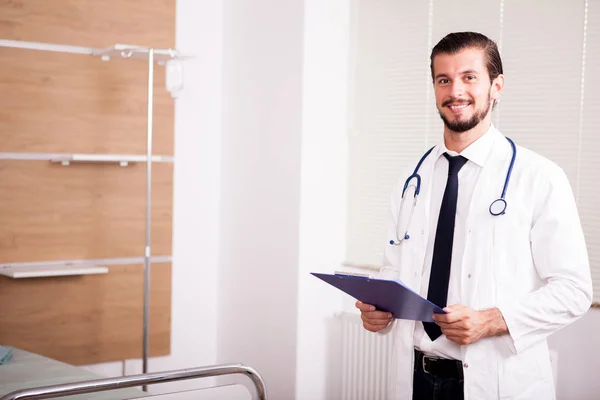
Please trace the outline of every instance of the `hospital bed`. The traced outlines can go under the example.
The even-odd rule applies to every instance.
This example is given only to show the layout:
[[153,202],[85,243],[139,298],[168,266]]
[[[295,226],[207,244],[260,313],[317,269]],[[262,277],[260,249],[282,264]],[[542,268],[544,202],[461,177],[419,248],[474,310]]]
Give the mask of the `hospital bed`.
[[267,399],[266,387],[262,378],[257,371],[247,366],[239,364],[211,366],[111,378],[101,378],[86,370],[19,349],[13,349],[13,357],[6,365],[0,365],[0,400],[64,398],[71,400],[110,400],[133,399],[147,400],[170,399],[189,399],[240,398],[240,390],[233,389],[224,397],[218,393],[220,389],[223,393],[226,388],[217,388],[208,395],[204,390],[195,391],[194,395],[186,397],[184,393],[163,394],[157,396],[135,388],[154,384],[233,374],[241,374],[249,377],[256,391],[256,399]]

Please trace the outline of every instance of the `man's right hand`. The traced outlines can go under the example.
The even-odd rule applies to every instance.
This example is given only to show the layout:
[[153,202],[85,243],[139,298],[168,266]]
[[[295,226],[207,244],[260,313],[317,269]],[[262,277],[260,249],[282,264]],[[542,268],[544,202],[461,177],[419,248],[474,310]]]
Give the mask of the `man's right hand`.
[[356,306],[361,312],[361,318],[363,322],[363,327],[367,330],[373,332],[377,332],[387,327],[393,319],[393,317],[391,313],[381,311],[377,311],[374,306],[357,301]]

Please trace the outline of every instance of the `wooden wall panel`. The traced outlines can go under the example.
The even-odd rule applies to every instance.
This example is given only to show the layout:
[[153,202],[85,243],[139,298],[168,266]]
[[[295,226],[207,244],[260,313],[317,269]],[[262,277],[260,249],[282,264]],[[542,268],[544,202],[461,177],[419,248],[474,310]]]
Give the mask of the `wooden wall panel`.
[[[143,264],[142,265],[111,266],[108,273],[103,275],[15,279],[0,276],[0,343],[31,351],[57,360],[76,365],[96,363],[127,359],[142,358],[143,324]],[[149,337],[149,356],[169,355],[170,351],[171,293],[171,266],[167,264],[153,264],[151,271],[151,291]]]
[[4,39],[66,44],[90,47],[107,47],[116,43],[167,48],[175,46],[175,24],[176,0],[0,0],[0,38]]
[[[17,152],[145,154],[147,145],[147,63],[142,60],[123,60],[117,59],[105,62],[94,56],[4,48],[0,47],[0,139],[1,152]],[[165,88],[165,68],[156,66],[155,71],[153,126],[153,154],[173,155],[174,107],[173,100]]]
[[[145,154],[147,126],[147,61],[114,59],[105,63],[95,56],[8,48],[0,47],[0,153],[56,153]],[[146,165],[141,162],[124,168],[114,164],[73,164],[67,167],[45,161],[0,160],[0,263],[136,257],[143,257],[145,238]],[[86,364],[142,357],[143,267],[131,266],[111,266],[108,275],[25,279],[0,278],[0,344],[8,344],[73,364]],[[0,39],[17,40],[98,48],[121,44],[173,48],[175,41],[175,0],[0,0]],[[152,256],[171,255],[173,164],[153,164]],[[171,265],[153,265],[150,356],[167,355],[170,350]],[[165,68],[155,65],[153,154],[173,156],[174,102],[165,88]]]
[[[0,160],[0,180],[3,188],[0,192],[0,220],[2,224],[0,231],[0,263],[126,257],[143,257],[145,240],[146,163],[132,164],[124,168],[114,164],[72,164],[66,167],[49,161],[24,161]],[[153,167],[152,226],[152,255],[171,255],[172,229],[172,181],[173,165],[169,163],[154,163]]]

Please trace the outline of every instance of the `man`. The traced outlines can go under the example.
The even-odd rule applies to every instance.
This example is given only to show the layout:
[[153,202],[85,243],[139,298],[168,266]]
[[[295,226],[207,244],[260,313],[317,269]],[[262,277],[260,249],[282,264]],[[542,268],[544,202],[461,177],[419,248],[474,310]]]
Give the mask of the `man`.
[[[432,49],[430,66],[438,111],[444,123],[443,140],[425,157],[417,170],[421,178],[420,193],[410,225],[406,222],[413,198],[415,179],[406,192],[405,210],[400,208],[405,180],[414,172],[416,161],[402,178],[392,197],[388,236],[396,239],[386,247],[384,264],[379,277],[399,280],[444,309],[445,314],[434,314],[435,323],[392,319],[388,313],[376,310],[370,305],[357,302],[366,330],[394,336],[388,399],[525,399],[530,400],[555,399],[555,392],[547,342],[548,336],[576,320],[589,309],[593,296],[587,251],[571,187],[564,172],[552,162],[507,140],[491,123],[492,111],[504,88],[502,62],[495,43],[482,34],[470,32],[448,34]],[[507,180],[506,192],[502,200],[491,205],[500,195]]]

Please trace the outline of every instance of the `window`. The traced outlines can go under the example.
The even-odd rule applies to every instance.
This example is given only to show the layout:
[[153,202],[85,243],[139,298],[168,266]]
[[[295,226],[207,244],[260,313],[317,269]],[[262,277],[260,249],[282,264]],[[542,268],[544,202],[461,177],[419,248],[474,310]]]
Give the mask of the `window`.
[[492,119],[502,132],[519,143],[553,160],[566,171],[576,196],[590,256],[596,298],[600,298],[600,214],[593,203],[600,195],[600,188],[594,176],[600,168],[600,77],[596,71],[600,71],[600,2],[568,1],[568,7],[549,7],[546,0],[463,0],[459,2],[394,0],[354,0],[352,21],[351,128],[349,143],[349,209],[347,235],[347,263],[354,266],[379,267],[386,241],[385,230],[389,209],[389,196],[403,169],[441,139],[442,124],[435,108],[429,72],[429,55],[432,47],[448,32],[472,30],[486,34],[498,43],[503,61],[506,80],[505,91]]

